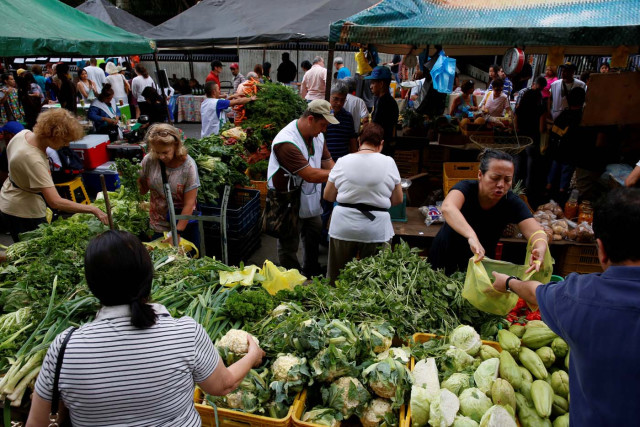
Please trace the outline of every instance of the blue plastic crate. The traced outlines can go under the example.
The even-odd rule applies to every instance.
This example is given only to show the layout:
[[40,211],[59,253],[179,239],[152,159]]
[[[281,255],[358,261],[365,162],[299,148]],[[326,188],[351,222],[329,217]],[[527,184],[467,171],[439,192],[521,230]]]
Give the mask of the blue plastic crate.
[[[226,214],[227,226],[227,238],[234,238],[245,235],[250,230],[259,222],[261,210],[260,205],[260,191],[251,189],[237,188],[232,190],[228,203]],[[200,204],[200,210],[204,216],[220,216],[221,206],[221,200],[215,205]],[[220,224],[216,223],[204,222],[205,234],[219,235],[220,231]]]

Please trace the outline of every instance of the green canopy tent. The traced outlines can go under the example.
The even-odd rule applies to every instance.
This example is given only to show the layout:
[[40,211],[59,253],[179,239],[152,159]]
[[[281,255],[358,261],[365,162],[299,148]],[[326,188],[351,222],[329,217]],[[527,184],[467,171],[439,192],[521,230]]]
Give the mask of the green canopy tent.
[[426,45],[443,45],[448,55],[486,55],[503,54],[507,48],[526,46],[527,53],[549,53],[550,47],[563,46],[566,54],[610,54],[615,47],[623,45],[629,47],[631,52],[637,51],[640,40],[640,1],[633,0],[494,0],[490,2],[483,0],[382,0],[377,4],[348,18],[333,23],[330,27],[329,41],[336,43],[371,43],[376,45],[381,52],[405,53],[421,51]]
[[86,56],[107,55],[122,56],[136,54],[154,53],[155,42],[141,36],[107,24],[100,20],[55,0],[0,0],[0,15],[4,24],[0,26],[0,57],[22,57],[45,56],[64,54],[72,56]]

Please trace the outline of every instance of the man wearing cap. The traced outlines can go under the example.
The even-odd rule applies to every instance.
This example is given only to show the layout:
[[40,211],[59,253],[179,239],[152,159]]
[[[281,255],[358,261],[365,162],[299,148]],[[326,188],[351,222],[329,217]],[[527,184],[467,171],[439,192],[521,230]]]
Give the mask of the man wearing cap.
[[570,62],[566,62],[562,67],[561,74],[562,79],[557,80],[553,83],[550,88],[549,108],[548,109],[551,113],[553,121],[557,118],[564,109],[568,108],[568,104],[567,97],[570,91],[575,87],[580,87],[585,88],[585,83],[573,77],[576,69],[575,65]]
[[223,68],[221,61],[217,60],[215,60],[211,62],[211,71],[208,75],[205,80],[205,82],[213,81],[214,82],[220,87],[220,83],[219,76],[222,72]]
[[331,112],[331,104],[324,100],[312,100],[300,118],[291,122],[277,134],[272,143],[272,152],[269,159],[268,174],[269,194],[276,198],[278,194],[301,188],[298,230],[294,231],[288,236],[279,238],[277,244],[278,255],[280,265],[288,269],[301,267],[297,255],[300,237],[303,243],[303,254],[302,273],[308,277],[325,273],[320,270],[318,260],[321,231],[321,184],[326,182],[334,163],[325,143],[323,132],[326,132],[329,124],[340,124]]
[[322,57],[316,56],[313,61],[313,65],[310,70],[305,73],[301,84],[300,93],[301,97],[308,101],[324,99],[325,93],[327,70],[324,66],[324,61]]
[[246,81],[246,79],[239,71],[239,64],[237,63],[232,63],[230,67],[231,72],[234,77],[233,82],[233,84],[234,94],[237,90],[239,85],[245,81]]
[[226,123],[225,110],[234,105],[243,105],[256,100],[256,96],[248,97],[241,97],[237,94],[230,95],[228,99],[220,99],[220,90],[218,85],[214,82],[207,82],[204,89],[206,97],[201,104],[201,119],[202,123],[201,138],[204,138],[213,134],[218,135],[220,127]]
[[375,97],[374,108],[372,114],[372,122],[381,125],[384,130],[384,143],[382,154],[393,156],[394,150],[392,143],[399,115],[399,109],[397,103],[390,93],[391,71],[386,66],[376,66],[370,75],[364,79],[369,80],[371,91]]

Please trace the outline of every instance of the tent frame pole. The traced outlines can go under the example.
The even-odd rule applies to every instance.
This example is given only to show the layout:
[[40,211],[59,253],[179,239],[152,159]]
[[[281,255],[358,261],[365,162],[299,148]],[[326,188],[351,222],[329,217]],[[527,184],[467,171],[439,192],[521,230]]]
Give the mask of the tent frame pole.
[[163,105],[167,112],[167,117],[169,124],[173,125],[173,124],[167,103],[166,99],[166,95],[164,83],[161,77],[159,64],[157,52],[157,48],[153,54],[154,61],[156,69],[156,73],[158,77],[158,83],[161,89],[161,101]]
[[186,52],[187,56],[189,65],[190,73],[190,77],[191,79],[195,79],[194,71],[193,58],[192,53],[189,51]]
[[327,68],[327,74],[325,92],[325,101],[329,101],[330,97],[332,81],[333,64],[336,44],[335,42],[330,42],[328,49],[328,63],[326,64]]

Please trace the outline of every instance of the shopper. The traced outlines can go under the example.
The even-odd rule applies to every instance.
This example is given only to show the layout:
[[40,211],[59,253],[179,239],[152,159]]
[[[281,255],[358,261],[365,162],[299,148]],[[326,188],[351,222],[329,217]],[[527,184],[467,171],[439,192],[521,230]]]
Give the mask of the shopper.
[[354,126],[354,132],[358,135],[361,125],[369,122],[369,112],[363,99],[355,96],[357,85],[356,80],[352,77],[344,79],[344,83],[348,86],[348,91],[344,107],[346,111],[350,112],[353,118]]
[[96,93],[100,93],[104,84],[106,80],[105,72],[101,68],[97,66],[97,62],[96,58],[90,58],[90,65],[84,68],[88,74],[88,78],[95,83],[96,87]]
[[281,64],[277,67],[277,81],[285,84],[289,84],[296,80],[297,68],[295,64],[290,60],[290,55],[287,51],[282,54],[282,60]]
[[337,72],[336,77],[337,80],[345,79],[346,78],[351,77],[351,73],[349,69],[344,65],[344,61],[342,57],[336,57],[334,60],[334,66]]
[[323,198],[331,203],[338,202],[333,211],[329,231],[330,236],[327,275],[331,283],[335,282],[340,270],[352,259],[356,257],[360,259],[373,255],[380,245],[389,244],[394,234],[388,209],[392,206],[402,203],[403,197],[398,168],[392,158],[381,154],[384,142],[384,130],[380,125],[373,123],[365,125],[359,139],[360,143],[358,150],[339,159],[329,175]]
[[325,96],[325,91],[327,74],[327,70],[324,65],[324,61],[322,57],[316,56],[313,61],[312,67],[305,74],[302,81],[300,91],[300,96],[308,101],[317,100],[323,100]]
[[[446,222],[436,236],[429,251],[429,261],[434,268],[443,268],[447,274],[466,270],[470,258],[475,255],[477,263],[486,256],[494,259],[496,246],[507,224],[517,224],[526,239],[530,238],[536,231],[542,231],[542,227],[533,217],[526,204],[510,190],[514,174],[514,161],[511,155],[502,151],[487,149],[480,155],[480,164],[477,181],[464,180],[456,184],[447,195],[441,208]],[[541,264],[533,263],[543,260],[547,247],[546,239],[537,239],[534,245],[530,262],[531,269],[539,270]]]
[[568,101],[567,97],[570,91],[575,87],[585,88],[585,83],[573,77],[576,69],[575,65],[570,62],[566,62],[562,67],[561,75],[562,79],[558,80],[551,84],[548,108],[554,121],[564,109],[568,108]]
[[204,329],[190,317],[173,318],[163,305],[149,303],[154,273],[154,268],[148,250],[134,235],[123,231],[107,231],[90,241],[84,257],[85,276],[88,287],[102,305],[94,320],[76,329],[69,328],[58,335],[49,347],[36,383],[27,426],[51,425],[49,417],[55,373],[62,343],[71,333],[62,358],[58,387],[63,405],[68,409],[72,425],[131,425],[200,426],[202,422],[194,406],[193,396],[196,383],[205,392],[212,395],[226,395],[238,386],[250,369],[261,364],[264,353],[252,338],[248,336],[248,354],[227,369]]
[[137,64],[135,68],[137,75],[132,81],[131,88],[133,98],[137,100],[136,113],[136,117],[140,117],[141,111],[147,108],[146,101],[145,97],[141,94],[146,87],[153,87],[157,92],[158,90],[157,86],[154,81],[149,75],[147,69],[141,64]]
[[243,83],[246,79],[244,75],[242,75],[239,71],[239,64],[237,63],[232,63],[230,66],[230,70],[233,76],[233,88],[234,94],[237,90],[239,85]]
[[77,91],[80,95],[82,101],[90,103],[93,101],[100,92],[98,92],[96,84],[88,78],[88,74],[86,69],[79,69],[78,76]]
[[72,213],[92,213],[105,224],[108,224],[107,215],[94,205],[79,204],[61,197],[56,189],[52,180],[46,153],[47,147],[57,150],[73,141],[81,139],[84,135],[82,127],[74,116],[66,109],[53,109],[40,113],[33,131],[25,130],[18,133],[11,141],[7,149],[9,177],[4,183],[0,192],[0,210],[15,242],[19,240],[18,234],[36,229],[38,225],[45,222],[47,205],[54,209]]
[[106,66],[106,72],[109,74],[106,78],[106,83],[110,84],[112,89],[114,92],[114,98],[116,102],[128,103],[128,94],[130,90],[130,87],[124,75],[120,72],[124,70],[122,67],[116,65],[109,61]]
[[16,80],[13,75],[8,73],[0,75],[0,124],[1,124],[11,121],[24,121],[24,110],[21,103],[20,103]]
[[[621,188],[610,192],[603,202],[595,206],[593,228],[597,243],[598,257],[604,273],[584,274],[571,274],[563,281],[545,284],[535,281],[524,281],[494,272],[494,289],[502,292],[513,291],[530,304],[539,306],[542,319],[552,330],[566,341],[570,347],[569,366],[570,419],[572,425],[624,426],[637,424],[637,403],[640,399],[640,365],[636,362],[640,357],[640,317],[637,310],[640,305],[640,246],[636,245],[640,238],[640,189]],[[619,357],[611,359],[612,348]]]
[[205,93],[206,97],[201,106],[201,118],[202,122],[201,139],[211,135],[218,135],[221,127],[226,121],[226,115],[225,111],[229,108],[236,105],[244,105],[256,100],[256,96],[248,97],[241,96],[237,94],[232,95],[227,99],[220,99],[220,90],[217,84],[213,82],[207,82],[205,85]]
[[384,130],[384,137],[383,154],[393,156],[394,150],[395,129],[397,125],[399,114],[398,104],[390,94],[389,90],[391,79],[391,71],[386,66],[378,66],[373,69],[371,74],[364,79],[370,82],[371,91],[375,97],[375,102],[372,117],[372,122],[381,125]]

